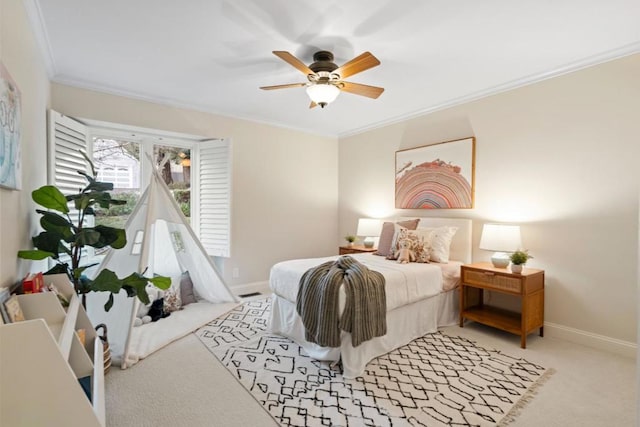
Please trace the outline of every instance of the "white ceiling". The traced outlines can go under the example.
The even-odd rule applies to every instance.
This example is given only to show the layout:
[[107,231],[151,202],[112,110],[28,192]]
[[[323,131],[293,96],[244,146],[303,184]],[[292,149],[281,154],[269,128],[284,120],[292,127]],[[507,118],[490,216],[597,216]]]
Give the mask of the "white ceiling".
[[[343,136],[608,60],[640,51],[640,0],[456,0],[448,1],[422,0],[314,0],[200,0],[180,1],[158,0],[25,0],[36,34],[42,44],[52,81],[148,100],[293,128],[329,136]],[[311,109],[304,88],[262,91],[259,86],[307,81],[304,75],[272,54],[273,50],[287,50],[309,65],[316,50],[331,50],[338,66],[368,50],[380,60],[382,65],[350,77],[348,81],[384,87],[386,91],[376,100],[345,93],[325,109]]]

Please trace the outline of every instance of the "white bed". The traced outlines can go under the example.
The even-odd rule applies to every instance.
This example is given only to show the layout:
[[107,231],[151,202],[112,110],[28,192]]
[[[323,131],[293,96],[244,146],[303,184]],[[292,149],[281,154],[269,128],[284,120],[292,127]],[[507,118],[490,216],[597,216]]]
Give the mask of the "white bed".
[[[451,243],[449,264],[434,263],[426,264],[412,263],[403,265],[372,254],[353,254],[352,256],[369,268],[380,272],[385,276],[387,300],[387,334],[362,343],[357,347],[352,346],[350,333],[341,331],[341,347],[331,348],[323,347],[305,340],[305,331],[301,319],[296,310],[296,299],[299,281],[306,270],[336,257],[292,260],[279,263],[271,267],[270,286],[273,293],[270,326],[272,332],[288,337],[300,344],[312,358],[325,361],[335,361],[342,360],[343,374],[345,378],[354,378],[362,374],[367,363],[371,360],[428,333],[435,332],[438,327],[452,325],[458,323],[458,299],[457,286],[459,279],[460,264],[471,262],[471,219],[421,218],[418,228],[430,228],[448,225],[458,228]],[[340,292],[340,310],[344,307],[344,291]]]

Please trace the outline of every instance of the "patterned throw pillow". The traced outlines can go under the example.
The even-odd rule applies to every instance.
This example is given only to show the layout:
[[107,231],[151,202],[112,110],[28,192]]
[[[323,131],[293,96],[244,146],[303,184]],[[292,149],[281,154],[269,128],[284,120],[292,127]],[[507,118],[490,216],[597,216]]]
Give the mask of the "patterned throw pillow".
[[400,228],[394,236],[391,252],[387,259],[397,259],[396,253],[399,247],[399,242],[405,239],[409,239],[412,243],[412,249],[415,255],[416,261],[414,262],[423,263],[428,263],[430,259],[430,253],[429,238],[432,231],[423,229],[411,230]]
[[419,218],[410,220],[400,221],[396,223],[390,222],[384,222],[382,227],[377,251],[373,254],[388,257],[391,253],[394,236],[399,227],[414,230],[417,228],[419,222]]
[[164,311],[169,312],[180,310],[182,307],[181,295],[180,286],[181,276],[171,277],[171,287],[165,291],[163,295],[164,301]]

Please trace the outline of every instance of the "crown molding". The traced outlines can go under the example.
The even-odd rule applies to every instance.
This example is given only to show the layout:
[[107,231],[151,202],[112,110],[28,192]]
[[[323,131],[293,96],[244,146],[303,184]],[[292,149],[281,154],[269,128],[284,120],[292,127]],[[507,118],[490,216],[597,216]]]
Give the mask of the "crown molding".
[[[175,99],[142,94],[59,75],[55,76],[51,80],[56,83],[89,90],[143,101],[178,108],[197,111],[232,119],[243,120],[275,127],[318,136],[340,139],[363,133],[460,105],[536,83],[540,82],[634,54],[640,53],[640,42],[635,42],[630,44],[576,61],[564,65],[550,71],[534,74],[456,98],[451,99],[433,106],[418,110],[347,131],[335,134],[323,133],[295,126],[291,126],[246,115],[234,115],[216,110],[204,105],[180,101]],[[24,0],[28,3],[35,3],[35,0]],[[51,58],[51,63],[54,70],[53,58]]]
[[337,139],[337,134],[331,134],[318,132],[304,128],[286,125],[246,115],[234,115],[216,110],[204,105],[185,102],[170,98],[142,94],[81,80],[60,75],[51,79],[53,83],[59,84],[106,94],[116,96],[177,108],[195,111],[203,113],[212,114],[226,118],[251,122],[312,135]]
[[49,38],[44,21],[43,15],[39,4],[37,0],[24,0],[24,6],[33,32],[40,50],[43,60],[45,64],[46,72],[50,80],[56,75],[56,68],[55,61]]
[[499,85],[495,86],[460,97],[454,98],[433,106],[402,115],[386,120],[378,122],[369,126],[362,127],[338,134],[339,139],[345,138],[401,122],[474,101],[508,91],[557,77],[607,62],[635,54],[640,53],[640,42],[635,42],[616,49],[607,51],[603,53],[594,55],[577,61],[566,64],[551,71],[534,74]]

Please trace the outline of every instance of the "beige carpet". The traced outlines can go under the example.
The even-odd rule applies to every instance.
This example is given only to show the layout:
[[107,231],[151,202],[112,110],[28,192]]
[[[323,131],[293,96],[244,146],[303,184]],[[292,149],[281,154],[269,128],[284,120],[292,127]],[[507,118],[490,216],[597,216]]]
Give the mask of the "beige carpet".
[[[190,334],[127,370],[112,369],[106,378],[106,395],[107,427],[215,426],[278,426],[275,422],[203,345],[194,334]],[[481,345],[501,350],[515,357],[523,357],[556,369],[555,373],[545,384],[541,392],[526,407],[513,425],[520,427],[567,427],[636,426],[636,366],[635,359],[621,357],[601,351],[551,338],[541,338],[530,334],[527,350],[520,349],[518,337],[476,324],[471,324],[462,328],[456,327],[444,328],[443,333],[472,339]]]

